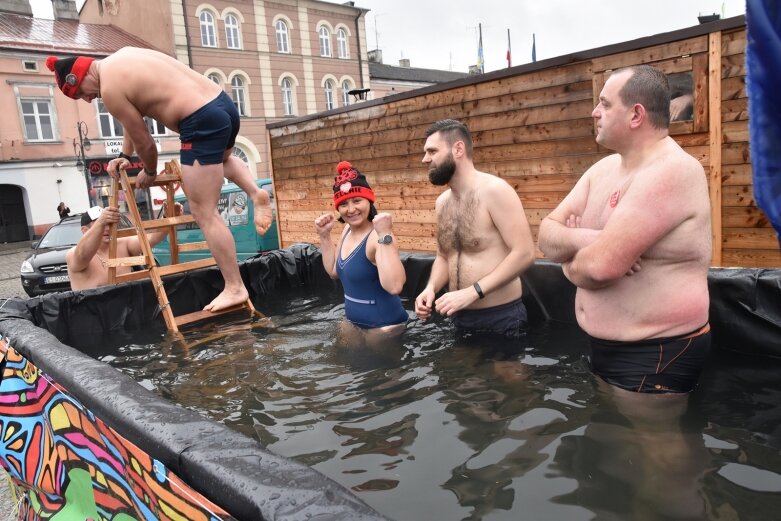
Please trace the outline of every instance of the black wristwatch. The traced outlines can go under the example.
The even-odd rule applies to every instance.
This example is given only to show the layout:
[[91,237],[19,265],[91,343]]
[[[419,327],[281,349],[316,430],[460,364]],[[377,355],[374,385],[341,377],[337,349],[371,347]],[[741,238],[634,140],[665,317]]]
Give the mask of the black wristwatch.
[[382,244],[387,245],[392,243],[393,242],[393,238],[391,234],[386,234],[378,238],[378,244]]
[[146,175],[151,177],[156,176],[158,175],[156,171],[152,170],[153,171],[148,170],[146,166],[144,166],[143,170]]

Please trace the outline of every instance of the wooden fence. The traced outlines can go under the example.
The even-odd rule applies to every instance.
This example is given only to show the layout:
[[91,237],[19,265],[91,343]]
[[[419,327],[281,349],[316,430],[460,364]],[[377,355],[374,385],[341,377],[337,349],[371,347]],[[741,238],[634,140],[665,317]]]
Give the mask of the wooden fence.
[[335,164],[349,159],[367,177],[378,198],[378,210],[392,212],[401,250],[433,253],[436,248],[435,199],[443,188],[430,185],[422,162],[425,129],[436,120],[453,117],[466,123],[474,136],[476,168],[505,178],[518,192],[535,236],[541,220],[559,203],[589,166],[610,152],[595,143],[595,129],[591,114],[600,90],[611,70],[634,64],[651,63],[669,74],[690,73],[693,79],[694,110],[692,119],[671,124],[671,135],[704,166],[709,183],[713,218],[713,266],[781,267],[781,256],[774,230],[753,200],[745,75],[746,27],[742,16],[700,26],[485,74],[310,116],[269,125],[269,145],[282,247],[299,242],[318,242],[312,221],[323,212],[333,211],[332,190]]

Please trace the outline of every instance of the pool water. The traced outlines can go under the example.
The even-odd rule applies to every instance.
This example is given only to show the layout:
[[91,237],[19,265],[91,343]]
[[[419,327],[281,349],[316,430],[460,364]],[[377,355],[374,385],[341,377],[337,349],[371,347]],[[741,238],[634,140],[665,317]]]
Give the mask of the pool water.
[[585,341],[576,326],[554,323],[533,326],[524,342],[513,344],[476,339],[456,340],[446,319],[424,324],[413,318],[399,343],[375,348],[338,346],[336,332],[344,314],[340,292],[314,295],[298,289],[257,306],[271,318],[252,321],[238,318],[185,331],[186,343],[154,333],[120,347],[102,347],[94,355],[128,374],[148,389],[256,439],[272,451],[311,466],[350,489],[378,511],[395,520],[764,520],[781,518],[781,360],[753,359],[714,350],[696,391],[686,400],[617,392],[598,382],[587,369]]

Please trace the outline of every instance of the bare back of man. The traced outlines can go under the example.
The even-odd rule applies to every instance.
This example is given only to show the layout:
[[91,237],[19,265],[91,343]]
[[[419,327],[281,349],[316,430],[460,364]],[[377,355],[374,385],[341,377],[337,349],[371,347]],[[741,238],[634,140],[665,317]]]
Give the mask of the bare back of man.
[[[490,211],[489,204],[497,198],[492,194],[498,190],[512,190],[509,186],[498,177],[483,172],[475,171],[476,181],[473,188],[459,197],[451,189],[442,193],[437,201],[438,247],[447,259],[449,292],[467,288],[496,269],[511,251],[502,237]],[[520,299],[522,294],[521,281],[519,277],[497,288],[482,299],[477,300],[468,308],[475,309],[491,307]]]
[[217,84],[172,57],[147,49],[125,47],[99,62],[100,88],[102,99],[110,113],[122,121],[122,112],[136,110],[140,115],[152,117],[177,133],[180,121],[213,100],[222,90]]
[[595,164],[585,175],[573,193],[577,197],[585,197],[585,206],[580,217],[579,227],[601,231],[593,243],[608,255],[619,250],[638,254],[639,270],[603,287],[579,287],[576,296],[576,313],[579,324],[590,335],[600,338],[625,341],[672,336],[689,333],[707,323],[709,302],[707,280],[711,251],[710,208],[707,184],[702,166],[668,136],[655,145],[643,162],[631,170],[626,170],[619,155],[612,155]]

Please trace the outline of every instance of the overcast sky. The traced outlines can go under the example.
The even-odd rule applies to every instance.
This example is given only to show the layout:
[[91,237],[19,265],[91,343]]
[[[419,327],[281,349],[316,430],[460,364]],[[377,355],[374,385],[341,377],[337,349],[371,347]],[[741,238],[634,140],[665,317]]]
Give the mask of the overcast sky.
[[[355,6],[371,9],[365,18],[369,49],[381,48],[384,64],[397,65],[400,58],[410,58],[411,66],[465,72],[477,62],[478,24],[482,24],[483,46],[486,72],[506,67],[509,28],[513,66],[531,62],[532,34],[536,34],[536,58],[540,60],[697,25],[697,15],[719,13],[726,18],[745,14],[745,0],[355,0]],[[51,0],[31,0],[35,15],[51,17]]]
[[536,34],[536,58],[540,60],[697,25],[699,14],[722,14],[727,17],[745,14],[745,0],[355,0],[355,6],[372,10],[366,16],[367,37],[369,49],[381,48],[385,64],[398,65],[399,58],[409,58],[413,67],[429,68],[467,72],[469,65],[477,63],[478,23],[482,24],[483,46],[486,72],[507,67],[508,28],[510,32],[513,66],[531,62],[532,34]]

